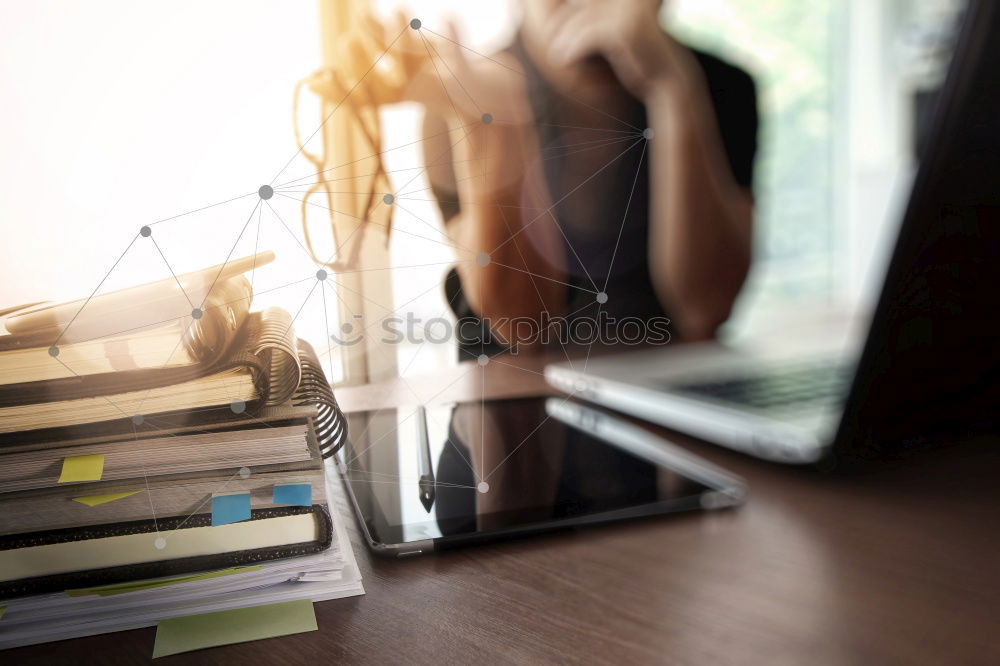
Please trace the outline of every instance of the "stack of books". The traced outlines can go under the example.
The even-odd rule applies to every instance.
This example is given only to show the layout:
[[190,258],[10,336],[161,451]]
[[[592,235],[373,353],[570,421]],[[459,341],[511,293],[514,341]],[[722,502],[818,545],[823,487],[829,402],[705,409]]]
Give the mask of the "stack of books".
[[7,333],[0,336],[0,648],[154,625],[165,619],[295,600],[321,600],[363,594],[360,575],[339,515],[330,506],[324,463],[344,442],[345,422],[311,345],[295,337],[292,318],[279,308],[251,311],[252,289],[243,272],[272,260],[269,252],[194,273],[73,303],[15,308],[0,312]]

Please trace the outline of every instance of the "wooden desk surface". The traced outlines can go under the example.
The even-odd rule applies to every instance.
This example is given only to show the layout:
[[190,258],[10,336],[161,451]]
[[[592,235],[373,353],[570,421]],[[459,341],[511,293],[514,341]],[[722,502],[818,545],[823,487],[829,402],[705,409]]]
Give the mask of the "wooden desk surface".
[[[1000,663],[1000,539],[999,455],[993,442],[980,442],[922,455],[891,467],[848,476],[833,476],[778,466],[675,436],[694,452],[747,478],[752,495],[747,505],[737,510],[664,517],[448,552],[409,560],[385,560],[370,557],[343,505],[364,577],[366,596],[316,604],[319,632],[206,650],[157,660],[161,663],[432,663],[581,661],[686,664],[957,664]],[[479,399],[486,384],[486,396],[531,393],[543,387],[536,359],[510,359],[491,363],[485,371],[472,363],[425,378],[339,391],[343,406],[355,409],[426,400]],[[12,650],[2,655],[3,663],[136,663],[150,659],[155,630],[151,628]]]

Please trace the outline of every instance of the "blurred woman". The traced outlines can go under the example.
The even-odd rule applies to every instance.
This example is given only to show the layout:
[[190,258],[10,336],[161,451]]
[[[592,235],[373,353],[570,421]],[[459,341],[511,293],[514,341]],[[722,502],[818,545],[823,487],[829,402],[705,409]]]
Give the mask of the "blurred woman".
[[495,353],[518,341],[511,320],[595,317],[599,310],[617,318],[670,318],[675,338],[708,339],[728,316],[750,266],[753,213],[752,181],[758,119],[754,83],[747,73],[715,57],[682,45],[660,26],[660,0],[533,0],[522,3],[522,24],[512,45],[484,58],[457,45],[460,39],[419,29],[406,32],[432,57],[412,83],[410,96],[426,104],[424,156],[433,189],[450,234],[463,259],[446,279],[446,295],[457,316],[483,321],[480,340],[464,340],[463,353]]

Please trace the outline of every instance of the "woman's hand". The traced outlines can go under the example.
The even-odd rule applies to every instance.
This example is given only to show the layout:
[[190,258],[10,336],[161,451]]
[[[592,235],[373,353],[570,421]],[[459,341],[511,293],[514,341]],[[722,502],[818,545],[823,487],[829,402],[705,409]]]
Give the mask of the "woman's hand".
[[[463,195],[494,202],[499,192],[523,177],[524,168],[535,152],[533,120],[525,85],[526,79],[520,63],[510,55],[502,53],[488,58],[467,52],[461,45],[454,24],[446,24],[444,37],[419,27],[415,29],[401,11],[390,20],[382,22],[369,13],[359,23],[359,27],[339,44],[337,66],[317,72],[310,83],[312,89],[332,103],[339,104],[350,95],[352,104],[382,106],[411,102],[420,103],[429,115],[445,120],[449,131],[447,142],[451,147],[444,159],[454,158],[456,175]],[[512,200],[502,202],[518,207],[520,194],[508,195]]]
[[445,36],[441,36],[421,27],[413,28],[403,12],[397,12],[390,20],[381,21],[369,12],[360,19],[359,25],[337,45],[337,65],[318,72],[309,85],[314,91],[337,104],[349,94],[357,97],[357,102],[381,106],[410,102],[420,103],[435,114],[449,119],[451,123],[465,125],[480,121],[485,113],[500,122],[524,124],[530,121],[530,109],[524,89],[525,74],[517,60],[503,53],[488,58],[471,54],[462,47],[454,25],[445,25]]
[[682,89],[691,84],[698,71],[690,52],[661,29],[658,15],[662,0],[583,0],[573,3],[566,3],[550,16],[543,28],[548,36],[547,56],[552,65],[567,66],[580,63],[593,56],[603,56],[610,64],[617,78],[637,98],[646,100],[658,89],[664,87]]

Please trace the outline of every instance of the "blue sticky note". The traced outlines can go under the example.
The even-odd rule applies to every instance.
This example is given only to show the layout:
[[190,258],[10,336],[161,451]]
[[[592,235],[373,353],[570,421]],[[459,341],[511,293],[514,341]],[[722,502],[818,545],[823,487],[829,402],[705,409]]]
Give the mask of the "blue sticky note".
[[212,526],[224,525],[251,519],[251,502],[249,493],[233,495],[218,496],[212,497]]
[[285,485],[275,485],[273,491],[273,504],[279,504],[305,506],[312,506],[312,489],[311,484],[287,484]]

